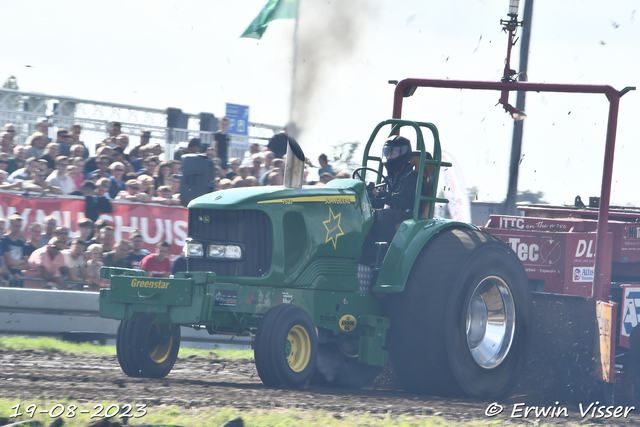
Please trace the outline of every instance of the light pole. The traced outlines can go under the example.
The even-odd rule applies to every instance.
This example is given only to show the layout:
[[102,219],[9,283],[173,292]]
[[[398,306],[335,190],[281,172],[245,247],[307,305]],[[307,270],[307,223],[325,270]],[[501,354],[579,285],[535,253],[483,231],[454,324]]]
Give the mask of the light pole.
[[[533,0],[526,0],[522,22],[517,21],[518,4],[520,0],[510,0],[508,16],[511,18],[507,21],[501,20],[501,24],[505,25],[504,29],[509,32],[509,46],[502,81],[512,81],[519,80],[525,82],[528,63],[528,57],[532,18]],[[503,92],[500,101],[506,111],[510,113],[514,119],[514,125],[510,163],[508,190],[504,205],[504,211],[508,214],[516,214],[516,203],[517,187],[523,130],[523,120],[527,115],[523,113],[525,106],[525,92],[517,92],[515,108],[508,104],[508,94]],[[513,45],[513,35],[519,24],[523,29],[520,52],[519,74],[510,69],[510,52]]]

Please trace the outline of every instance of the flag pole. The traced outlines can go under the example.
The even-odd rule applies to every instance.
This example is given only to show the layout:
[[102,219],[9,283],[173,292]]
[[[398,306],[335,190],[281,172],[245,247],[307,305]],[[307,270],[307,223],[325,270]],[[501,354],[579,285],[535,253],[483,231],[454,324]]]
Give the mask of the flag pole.
[[298,54],[298,29],[299,11],[299,7],[301,0],[296,0],[296,9],[294,29],[293,40],[293,49],[292,72],[290,100],[289,123],[293,123],[293,113],[295,97],[296,89],[297,58]]

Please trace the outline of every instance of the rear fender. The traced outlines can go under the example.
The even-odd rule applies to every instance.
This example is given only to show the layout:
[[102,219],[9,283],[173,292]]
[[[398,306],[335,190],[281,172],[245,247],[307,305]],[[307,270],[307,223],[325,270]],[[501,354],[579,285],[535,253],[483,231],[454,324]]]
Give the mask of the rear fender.
[[453,228],[466,228],[478,230],[475,225],[456,221],[438,219],[417,220],[405,220],[398,229],[383,261],[373,292],[386,293],[397,293],[403,291],[409,274],[417,256],[430,239],[442,230]]

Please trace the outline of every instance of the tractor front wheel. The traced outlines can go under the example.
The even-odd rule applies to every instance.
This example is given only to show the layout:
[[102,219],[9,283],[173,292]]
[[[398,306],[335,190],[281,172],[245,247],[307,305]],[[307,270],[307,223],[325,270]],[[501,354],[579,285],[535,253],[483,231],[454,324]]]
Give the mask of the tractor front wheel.
[[317,336],[314,324],[308,314],[302,309],[294,305],[282,304],[271,309],[266,313],[258,326],[254,347],[254,356],[259,376],[265,385],[272,387],[283,386],[287,388],[300,388],[308,382],[314,370],[318,351]]
[[118,329],[118,335],[116,341],[118,359],[123,372],[127,375],[132,377],[163,378],[170,372],[177,358],[180,345],[180,325],[156,323],[154,313],[146,313],[140,321],[122,321]]
[[134,377],[140,377],[139,369],[134,361],[133,354],[133,342],[130,337],[130,333],[133,329],[132,321],[122,320],[120,323],[117,331],[116,342],[117,357],[122,370],[127,376]]

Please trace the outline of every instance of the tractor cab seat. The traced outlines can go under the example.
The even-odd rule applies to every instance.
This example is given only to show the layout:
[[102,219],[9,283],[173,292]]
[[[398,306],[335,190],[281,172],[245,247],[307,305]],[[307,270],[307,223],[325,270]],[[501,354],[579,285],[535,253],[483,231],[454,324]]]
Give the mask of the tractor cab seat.
[[[425,164],[425,169],[424,167],[421,195],[424,196],[431,196],[433,192],[432,186],[435,169],[435,165],[431,165]],[[429,212],[430,202],[426,201],[422,201],[420,205],[418,218],[425,219],[429,217]],[[420,151],[413,151],[410,161],[418,171],[420,163]],[[425,160],[433,160],[432,156],[429,152],[425,152]]]
[[[423,174],[423,180],[421,194],[423,196],[430,196],[432,193],[432,180],[435,169],[435,165],[425,165],[425,170]],[[426,201],[422,201],[419,208],[419,213],[418,217],[422,219],[428,219],[429,213],[430,202]],[[420,151],[413,151],[409,162],[414,165],[415,169],[418,170],[420,163]],[[432,156],[429,152],[425,152],[425,160],[432,160]],[[395,227],[397,231],[402,223],[397,223]]]

